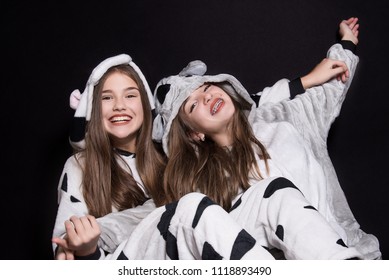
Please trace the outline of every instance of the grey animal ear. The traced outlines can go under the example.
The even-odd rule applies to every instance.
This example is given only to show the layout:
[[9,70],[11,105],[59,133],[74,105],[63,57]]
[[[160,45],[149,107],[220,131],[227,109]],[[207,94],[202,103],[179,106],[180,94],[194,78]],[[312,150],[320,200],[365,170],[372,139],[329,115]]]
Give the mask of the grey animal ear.
[[183,77],[194,76],[202,76],[206,73],[207,69],[207,67],[205,63],[199,60],[194,60],[196,61],[191,61],[179,74],[179,76],[185,76]]
[[171,85],[169,84],[163,84],[158,87],[156,91],[156,96],[160,104],[163,104],[164,101],[166,96],[170,89]]

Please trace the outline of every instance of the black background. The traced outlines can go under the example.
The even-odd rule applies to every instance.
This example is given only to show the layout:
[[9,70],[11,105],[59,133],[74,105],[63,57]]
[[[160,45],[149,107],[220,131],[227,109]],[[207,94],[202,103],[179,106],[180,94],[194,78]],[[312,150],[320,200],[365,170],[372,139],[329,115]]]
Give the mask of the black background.
[[207,63],[209,75],[223,72],[235,75],[251,93],[258,91],[282,78],[293,78],[305,74],[324,58],[327,50],[335,42],[339,21],[356,15],[360,20],[360,43],[357,48],[360,61],[355,78],[344,103],[341,114],[332,127],[328,141],[330,154],[342,186],[354,214],[364,231],[375,235],[379,238],[384,260],[389,258],[388,158],[389,152],[388,129],[388,49],[387,44],[389,5],[387,1],[341,0],[310,1],[202,0],[191,1],[175,0],[156,1],[146,0],[126,1],[16,1],[2,2],[1,31],[2,66],[1,99],[2,143],[0,155],[2,160],[1,211],[1,227],[2,259],[52,259],[50,238],[56,213],[56,191],[63,164],[71,152],[68,140],[68,128],[74,112],[69,107],[69,95],[75,89],[83,90],[92,69],[106,57],[128,52],[142,70],[153,89],[161,77],[177,73],[191,60],[200,59]]

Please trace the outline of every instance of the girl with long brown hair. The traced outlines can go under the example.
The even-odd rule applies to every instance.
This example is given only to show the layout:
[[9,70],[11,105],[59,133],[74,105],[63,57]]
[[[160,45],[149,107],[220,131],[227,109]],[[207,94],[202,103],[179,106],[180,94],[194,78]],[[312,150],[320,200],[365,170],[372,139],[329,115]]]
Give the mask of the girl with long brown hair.
[[358,42],[359,26],[357,17],[341,21],[339,28],[341,42],[332,46],[328,53],[328,57],[317,66],[328,70],[328,82],[313,88],[292,100],[285,100],[275,104],[267,102],[258,107],[238,80],[229,74],[205,75],[206,67],[199,61],[192,62],[176,76],[171,76],[161,80],[155,91],[158,115],[154,121],[153,138],[161,141],[169,159],[165,170],[164,187],[169,200],[176,201],[188,193],[197,192],[203,193],[220,205],[262,245],[271,249],[281,250],[287,259],[302,258],[331,258],[343,250],[342,246],[356,246],[367,259],[380,257],[377,238],[363,232],[353,216],[338,182],[327,152],[326,139],[331,125],[338,114],[359,60],[353,52]]
[[[151,136],[152,95],[143,76],[129,56],[122,55],[107,59],[96,67],[88,81],[86,90],[82,95],[77,91],[72,93],[77,109],[75,115],[76,128],[83,127],[84,122],[88,121],[85,129],[75,129],[70,138],[76,152],[66,163],[59,186],[59,206],[52,240],[57,259],[177,259],[240,259],[245,258],[272,259],[272,255],[262,247],[219,206],[202,194],[189,194],[178,202],[155,208],[165,201],[162,176],[165,163],[164,158],[154,146]],[[206,234],[208,228],[220,224],[217,230],[210,235]]]
[[[53,233],[53,237],[60,237],[66,232],[65,227],[77,223],[83,222],[87,224],[94,223],[94,219],[105,216],[110,213],[137,207],[137,217],[144,217],[155,208],[154,203],[163,198],[161,180],[165,162],[163,154],[159,151],[157,146],[151,139],[153,99],[152,95],[144,75],[128,55],[123,54],[106,59],[100,63],[91,74],[84,92],[74,91],[71,96],[72,105],[76,110],[74,121],[75,125],[69,140],[74,148],[74,154],[66,162],[61,177],[58,189],[58,211]],[[60,249],[61,252],[55,252],[58,258],[64,257],[65,252]],[[80,250],[78,254],[89,254]]]

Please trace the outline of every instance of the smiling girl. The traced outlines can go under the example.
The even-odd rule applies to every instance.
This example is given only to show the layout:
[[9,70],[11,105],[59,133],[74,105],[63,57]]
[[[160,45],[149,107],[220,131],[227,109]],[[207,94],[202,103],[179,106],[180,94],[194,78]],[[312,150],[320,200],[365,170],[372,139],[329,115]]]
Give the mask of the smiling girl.
[[[91,234],[99,235],[100,229],[95,219],[111,213],[131,209],[136,209],[137,215],[132,215],[134,226],[155,208],[154,202],[158,202],[162,195],[161,178],[165,162],[163,155],[158,150],[156,145],[151,139],[153,99],[150,89],[142,73],[132,60],[130,56],[123,54],[106,59],[97,66],[92,73],[83,94],[76,90],[71,95],[73,107],[77,108],[74,119],[75,127],[69,139],[76,152],[66,161],[61,177],[58,189],[58,211],[53,233],[56,258],[72,258],[73,252],[67,251],[61,247],[57,247],[55,241],[60,242],[66,231],[72,230],[74,226],[81,225],[85,228],[91,229]],[[96,251],[96,245],[84,251],[81,249],[77,251],[78,256],[88,255]],[[80,231],[78,238],[83,238]]]
[[153,137],[160,140],[169,159],[165,170],[164,185],[167,195],[171,201],[176,201],[186,194],[193,192],[203,193],[219,204],[263,246],[282,251],[287,259],[348,258],[347,246],[355,247],[363,254],[363,258],[380,258],[377,238],[363,232],[353,216],[338,182],[327,151],[326,142],[331,124],[338,115],[359,59],[353,52],[358,42],[359,26],[357,17],[340,22],[339,33],[342,41],[332,46],[328,52],[328,57],[317,66],[329,75],[326,83],[309,89],[292,100],[284,100],[277,103],[265,102],[258,107],[238,80],[229,74],[205,75],[206,67],[199,61],[192,62],[177,75],[161,79],[155,91],[158,115],[154,122]]

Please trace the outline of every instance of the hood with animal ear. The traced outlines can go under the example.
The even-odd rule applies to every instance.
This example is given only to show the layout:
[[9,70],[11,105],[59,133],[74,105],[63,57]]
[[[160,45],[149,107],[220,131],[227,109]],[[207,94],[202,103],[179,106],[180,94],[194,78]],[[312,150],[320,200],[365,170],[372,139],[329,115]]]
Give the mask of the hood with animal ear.
[[255,103],[247,91],[243,86],[234,76],[227,74],[209,75],[205,75],[207,68],[205,63],[199,60],[196,60],[191,62],[177,75],[166,77],[159,81],[154,91],[154,96],[157,115],[153,123],[153,131],[152,136],[155,141],[161,142],[166,155],[169,155],[167,139],[173,119],[176,117],[182,104],[190,95],[194,91],[205,83],[214,83],[227,82],[232,86],[233,90],[231,92],[232,98],[237,99],[238,94],[251,105],[251,110],[246,112],[247,117],[251,123],[254,117],[253,110],[255,107]]
[[77,89],[72,92],[70,96],[70,107],[75,110],[74,117],[69,139],[70,143],[74,148],[81,149],[85,147],[85,135],[87,122],[90,120],[92,108],[93,92],[94,88],[98,83],[101,78],[108,69],[114,66],[125,64],[127,64],[131,66],[139,76],[147,92],[151,108],[154,109],[154,101],[152,93],[145,77],[137,65],[133,62],[131,57],[126,54],[121,54],[119,55],[107,58],[94,68],[86,84],[85,90],[82,93]]

